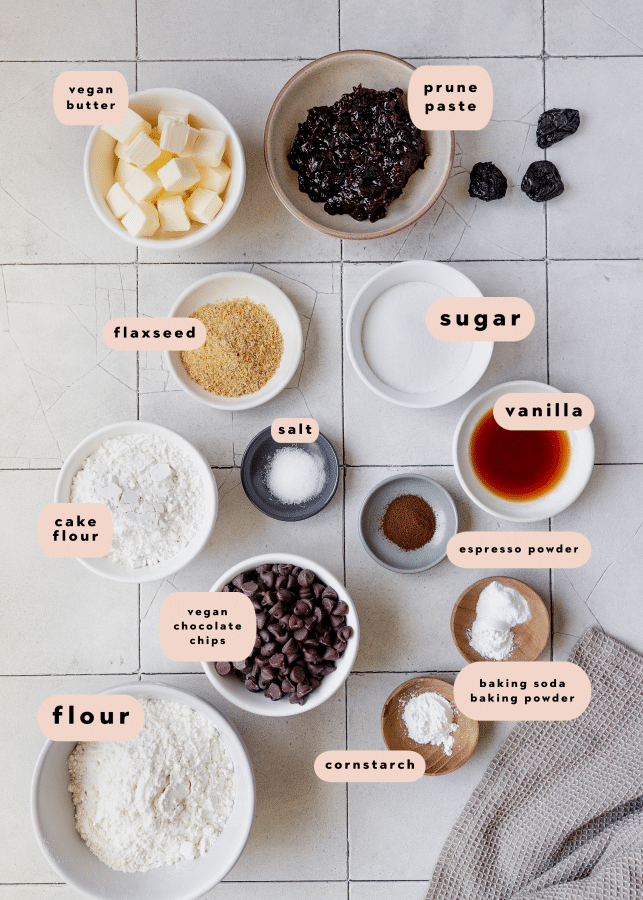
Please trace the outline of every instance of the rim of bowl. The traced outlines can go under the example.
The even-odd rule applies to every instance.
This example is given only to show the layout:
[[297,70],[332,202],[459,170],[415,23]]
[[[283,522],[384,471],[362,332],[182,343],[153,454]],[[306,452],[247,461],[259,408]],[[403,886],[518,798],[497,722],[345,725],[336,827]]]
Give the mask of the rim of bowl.
[[[456,273],[471,285],[471,296],[484,296],[479,288],[463,273],[447,264],[431,260],[407,260],[391,264],[374,275],[365,282],[355,296],[347,315],[345,332],[346,348],[353,368],[364,384],[377,395],[386,401],[405,408],[424,409],[435,409],[453,402],[472,390],[484,375],[490,363],[495,344],[493,341],[473,342],[472,354],[478,352],[484,366],[477,379],[463,392],[440,403],[429,406],[423,403],[405,401],[393,397],[386,393],[367,377],[355,353],[351,337],[353,319],[355,318],[357,308],[364,294],[377,282],[384,279],[391,270],[398,269],[401,273],[413,266],[420,264],[427,267],[440,267]],[[364,357],[364,365],[373,378],[377,378]],[[414,279],[401,279],[396,284],[408,283]]]
[[388,236],[412,225],[430,209],[440,197],[448,181],[453,167],[455,152],[455,132],[451,131],[449,163],[446,173],[435,193],[419,212],[401,224],[375,232],[362,234],[352,234],[314,222],[302,213],[290,202],[281,188],[268,153],[269,137],[277,105],[288,90],[298,80],[302,74],[334,58],[361,54],[388,59],[401,64],[411,72],[415,71],[416,67],[399,57],[379,51],[362,49],[335,51],[307,64],[290,78],[279,92],[272,105],[266,121],[263,145],[265,162],[270,182],[277,196],[286,209],[298,220],[309,227],[333,237],[348,240],[369,240]]
[[[265,707],[253,704],[251,700],[228,689],[225,683],[225,678],[216,673],[213,661],[202,661],[201,664],[211,684],[225,699],[237,707],[254,714],[274,718],[282,718],[301,714],[316,708],[335,694],[346,680],[351,671],[358,653],[360,633],[358,614],[354,603],[344,585],[329,571],[317,563],[305,557],[286,552],[268,552],[249,558],[231,567],[221,575],[209,590],[218,591],[238,574],[262,564],[272,563],[274,565],[278,559],[285,559],[285,563],[311,569],[318,576],[337,591],[339,597],[347,603],[355,621],[351,623],[353,634],[340,661],[345,665],[346,671],[329,693],[308,702],[302,706],[295,704],[268,701],[262,694],[253,694],[246,691],[249,698],[256,698],[265,701]],[[315,693],[323,688],[323,682]]]
[[[212,399],[203,396],[188,384],[181,380],[172,354],[180,352],[163,350],[163,356],[174,379],[189,396],[209,407],[229,411],[238,411],[258,407],[273,399],[286,388],[292,379],[300,363],[303,350],[303,334],[298,313],[293,303],[283,290],[267,279],[255,273],[232,271],[214,273],[195,282],[185,289],[169,310],[169,317],[175,317],[179,308],[192,292],[206,284],[239,275],[269,285],[271,289],[280,293],[290,308],[296,328],[295,346],[295,356],[288,372],[287,378],[281,387],[272,387],[261,399],[257,399],[258,392],[237,398],[223,398],[229,401],[239,401],[234,403],[228,402],[224,404],[217,401],[217,395],[212,394]],[[277,373],[264,386],[269,385]]]
[[[505,521],[525,523],[525,524],[542,521],[560,513],[569,507],[576,501],[587,485],[592,474],[595,456],[595,447],[593,434],[589,425],[581,431],[586,432],[586,438],[591,455],[591,462],[588,466],[586,474],[577,492],[569,499],[550,509],[546,515],[533,518],[502,513],[490,506],[470,489],[465,480],[458,459],[458,450],[463,426],[474,408],[479,402],[501,390],[500,397],[503,393],[522,392],[547,393],[563,393],[560,389],[546,383],[529,380],[514,380],[509,382],[505,382],[488,389],[473,400],[462,413],[455,430],[452,445],[453,466],[460,485],[470,499],[480,508],[495,518]],[[526,507],[532,501],[528,501],[523,505]]]
[[455,530],[454,534],[458,534],[459,520],[457,508],[451,494],[440,484],[433,479],[421,473],[399,473],[383,480],[373,487],[366,496],[361,506],[358,519],[359,533],[363,547],[371,558],[384,568],[399,574],[414,574],[428,570],[436,566],[446,558],[447,554],[446,543],[443,555],[430,564],[414,568],[405,569],[392,566],[385,562],[375,555],[365,540],[364,531],[364,516],[367,503],[376,492],[386,484],[408,478],[418,478],[429,482],[438,488],[446,495],[455,517]]
[[[340,469],[338,455],[330,440],[320,431],[317,440],[321,439],[330,450],[335,463],[334,484],[331,492],[323,505],[314,512],[308,512],[296,518],[285,518],[275,512],[269,512],[267,503],[265,508],[257,504],[247,491],[246,484],[248,478],[245,466],[249,451],[261,439],[271,432],[271,427],[266,427],[254,436],[249,442],[244,451],[240,465],[240,474],[242,486],[247,499],[262,513],[278,521],[292,522],[303,521],[316,515],[327,507],[336,494],[339,482]],[[284,446],[290,446],[289,442],[284,442]]]
[[126,229],[109,217],[101,207],[91,184],[90,169],[90,158],[94,143],[101,126],[96,124],[91,131],[85,148],[83,162],[84,184],[91,206],[101,222],[113,233],[132,245],[162,251],[172,251],[186,249],[204,242],[225,228],[236,212],[243,196],[245,188],[246,172],[245,156],[242,144],[236,131],[225,115],[209,101],[193,92],[177,88],[151,88],[129,94],[128,106],[131,101],[141,98],[150,98],[159,93],[170,94],[177,98],[195,98],[211,107],[221,119],[227,129],[226,133],[234,146],[235,164],[241,174],[238,195],[231,197],[228,204],[227,198],[221,213],[207,225],[203,226],[185,237],[162,240],[151,238],[136,238],[129,234]]
[[[115,685],[97,692],[99,694],[125,693],[143,695],[146,687],[161,688],[174,698],[174,702],[183,703],[193,709],[183,698],[189,698],[190,702],[207,709],[207,713],[195,709],[209,719],[212,712],[226,724],[238,744],[235,749],[245,768],[251,786],[251,790],[243,827],[243,841],[237,854],[226,863],[227,868],[223,875],[205,889],[210,890],[225,878],[239,858],[245,848],[252,828],[256,804],[256,780],[250,755],[241,736],[233,723],[211,703],[193,692],[161,682],[151,681],[140,681]],[[52,868],[74,889],[93,900],[101,900],[104,896],[103,892],[88,892],[86,888],[77,883],[63,868],[56,857],[50,853],[45,836],[40,826],[40,820],[37,812],[38,796],[38,787],[44,761],[54,743],[51,739],[45,739],[37,758],[30,784],[30,812],[33,831],[41,851]],[[199,887],[198,892],[182,895],[182,900],[196,900],[203,895],[203,891]]]
[[[151,432],[143,431],[139,433],[156,433],[176,445],[191,458],[203,480],[204,494],[211,488],[214,509],[210,529],[198,539],[195,535],[192,555],[177,568],[160,574],[155,573],[156,566],[147,568],[146,574],[140,569],[133,569],[131,573],[139,573],[130,577],[118,572],[109,573],[98,570],[93,564],[94,558],[74,558],[80,563],[95,574],[113,581],[125,583],[143,583],[169,577],[192,562],[200,553],[207,543],[215,526],[218,514],[218,489],[212,469],[201,452],[183,436],[168,427],[141,420],[127,420],[105,426],[88,435],[69,452],[59,472],[54,489],[54,502],[71,502],[61,497],[62,482],[72,467],[71,460],[78,453],[84,453],[84,460],[93,450],[83,449],[85,445],[93,444],[97,439],[102,438],[101,443],[120,434],[136,433],[135,431],[121,432],[113,430],[134,425],[152,428]],[[174,557],[156,565],[163,565],[172,561]]]

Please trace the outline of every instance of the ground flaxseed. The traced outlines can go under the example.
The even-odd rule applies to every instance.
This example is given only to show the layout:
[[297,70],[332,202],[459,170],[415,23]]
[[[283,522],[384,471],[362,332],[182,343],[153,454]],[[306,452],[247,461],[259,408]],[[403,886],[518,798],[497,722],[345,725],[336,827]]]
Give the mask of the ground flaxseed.
[[206,304],[198,308],[192,316],[205,324],[207,332],[206,342],[200,348],[181,352],[181,360],[189,376],[204,389],[218,396],[238,397],[254,393],[264,386],[272,377],[280,365],[284,346],[283,337],[276,321],[264,306],[245,297]]

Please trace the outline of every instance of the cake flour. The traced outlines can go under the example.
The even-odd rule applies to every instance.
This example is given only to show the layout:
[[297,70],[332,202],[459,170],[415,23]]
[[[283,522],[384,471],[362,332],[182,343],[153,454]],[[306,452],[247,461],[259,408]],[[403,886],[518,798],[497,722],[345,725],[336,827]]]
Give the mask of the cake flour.
[[184,548],[197,533],[204,516],[204,493],[202,480],[193,463],[179,448],[156,434],[140,433],[123,435],[107,440],[86,458],[73,480],[70,493],[71,502],[101,502],[109,507],[113,522],[113,543],[106,558],[130,568],[150,566],[172,558]]
[[212,724],[197,711],[175,702],[140,699],[145,715],[144,728],[133,740],[120,742],[112,741],[79,742],[70,755],[68,763],[71,780],[69,787],[75,805],[77,830],[92,852],[112,869],[125,872],[137,872],[201,856],[213,845],[231,812],[235,796],[234,767],[225,744]]

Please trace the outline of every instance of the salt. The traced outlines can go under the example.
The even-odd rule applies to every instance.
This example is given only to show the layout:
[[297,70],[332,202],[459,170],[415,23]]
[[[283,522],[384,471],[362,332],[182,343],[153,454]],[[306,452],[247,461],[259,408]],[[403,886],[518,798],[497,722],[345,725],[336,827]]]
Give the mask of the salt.
[[378,378],[390,387],[405,393],[420,394],[436,391],[454,381],[464,369],[471,355],[473,345],[469,342],[443,342],[432,336],[426,325],[426,313],[432,302],[451,293],[440,286],[422,282],[406,282],[388,288],[373,301],[365,317],[362,329],[362,344],[367,364]]
[[286,447],[278,450],[269,462],[264,478],[267,488],[274,497],[282,503],[290,505],[306,503],[320,494],[326,484],[326,474],[323,458],[299,448]]

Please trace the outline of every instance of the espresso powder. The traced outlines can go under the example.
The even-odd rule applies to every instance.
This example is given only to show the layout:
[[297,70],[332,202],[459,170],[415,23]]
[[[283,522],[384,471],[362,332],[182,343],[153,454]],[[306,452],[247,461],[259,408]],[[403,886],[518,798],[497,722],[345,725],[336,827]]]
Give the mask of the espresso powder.
[[430,505],[419,496],[407,494],[393,499],[387,508],[382,521],[382,530],[385,536],[403,550],[408,551],[419,549],[431,540],[435,532],[436,523],[434,513]]

